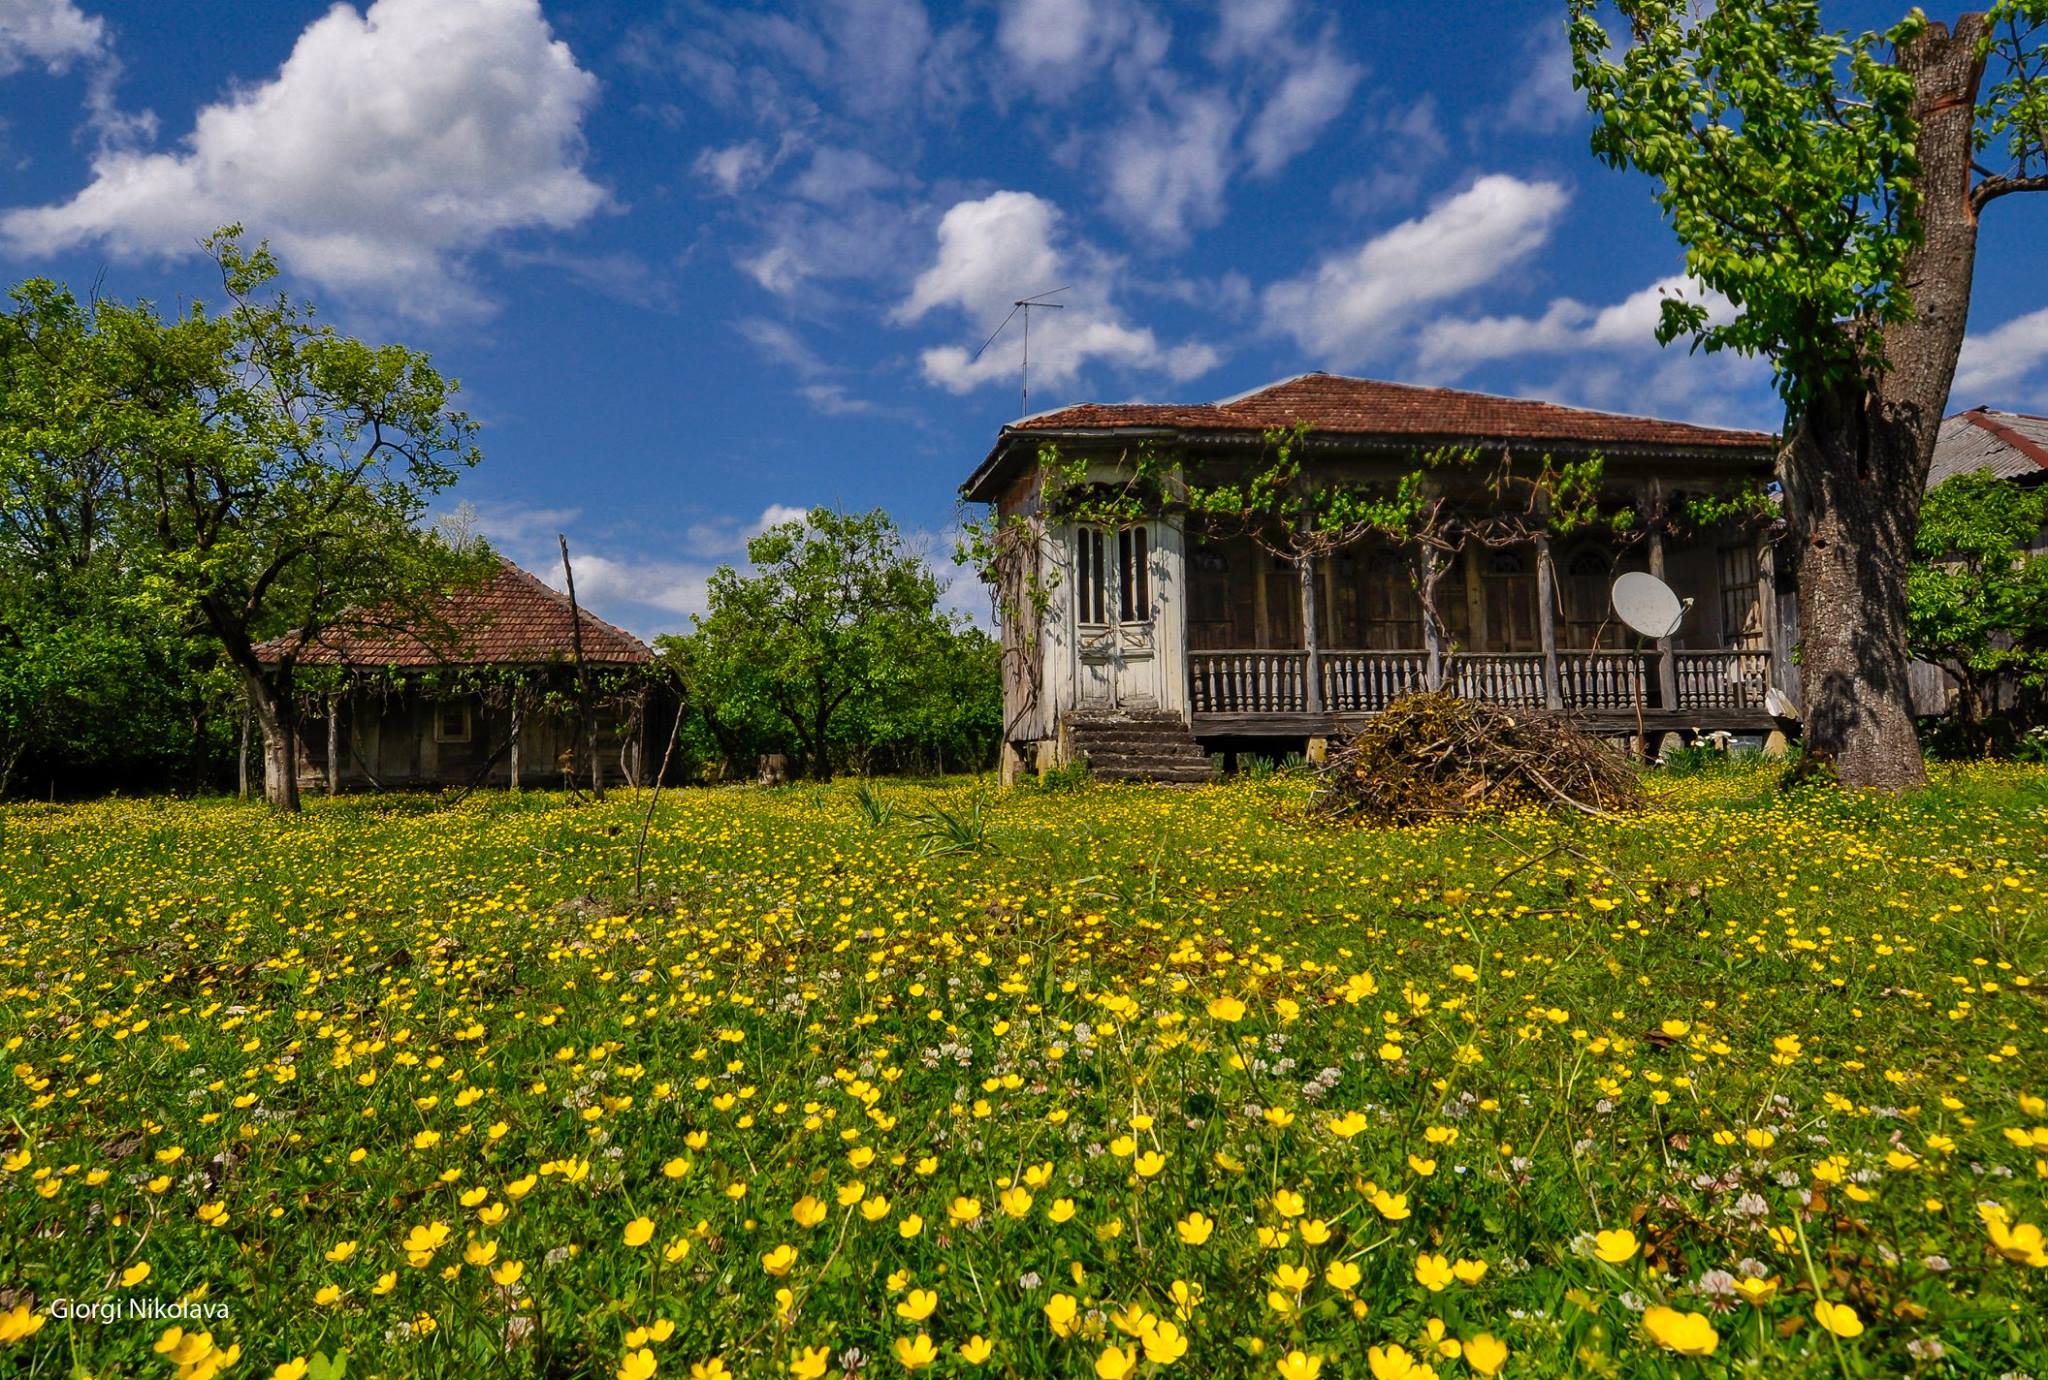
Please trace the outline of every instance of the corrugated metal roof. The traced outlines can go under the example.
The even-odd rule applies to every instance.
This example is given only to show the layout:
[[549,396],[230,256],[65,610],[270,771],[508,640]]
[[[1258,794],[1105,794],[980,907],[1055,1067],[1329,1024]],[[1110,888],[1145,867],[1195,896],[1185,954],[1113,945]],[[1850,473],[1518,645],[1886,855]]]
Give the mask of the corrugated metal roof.
[[1957,475],[1985,469],[2003,478],[2022,478],[2048,471],[2048,418],[2001,411],[1981,407],[1946,417],[1941,426],[1928,480],[1929,488]]

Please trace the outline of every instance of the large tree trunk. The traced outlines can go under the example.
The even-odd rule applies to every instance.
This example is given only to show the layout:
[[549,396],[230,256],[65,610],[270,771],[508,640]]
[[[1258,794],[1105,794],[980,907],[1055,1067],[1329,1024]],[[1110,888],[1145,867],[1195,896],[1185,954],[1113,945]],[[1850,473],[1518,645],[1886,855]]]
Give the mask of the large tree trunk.
[[1914,79],[1922,239],[1905,260],[1904,281],[1915,315],[1881,331],[1883,364],[1873,379],[1849,380],[1821,388],[1809,403],[1785,451],[1783,467],[1801,617],[1801,665],[1807,747],[1834,766],[1843,785],[1898,790],[1925,784],[1924,766],[1913,724],[1907,668],[1905,586],[1927,474],[1965,330],[1974,263],[1976,219],[1969,202],[1974,102],[1982,68],[1975,49],[1983,27],[1981,16],[1967,15],[1952,34],[1939,22],[1898,54],[1898,66]]
[[264,790],[266,802],[276,810],[297,811],[300,807],[297,773],[297,739],[288,697],[280,693],[263,674],[245,674],[249,703],[262,736],[264,753]]

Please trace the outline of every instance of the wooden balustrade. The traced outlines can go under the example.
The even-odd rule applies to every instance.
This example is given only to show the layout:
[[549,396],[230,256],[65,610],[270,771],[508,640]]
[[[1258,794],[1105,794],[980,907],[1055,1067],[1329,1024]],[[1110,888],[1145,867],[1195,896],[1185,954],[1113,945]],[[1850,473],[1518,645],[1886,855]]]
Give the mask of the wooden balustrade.
[[1657,700],[1656,655],[1616,651],[1562,650],[1558,653],[1562,700],[1567,709],[1595,711],[1635,709],[1640,697],[1653,706]]
[[[1307,711],[1307,655],[1304,651],[1247,649],[1189,653],[1190,707],[1195,714],[1299,714]],[[1634,711],[1639,699],[1651,710],[1663,709],[1655,652],[1560,650],[1557,654],[1560,695],[1565,708],[1596,713]],[[1421,650],[1339,650],[1319,653],[1321,700],[1326,713],[1374,713],[1399,696],[1426,688],[1427,657]],[[1763,651],[1724,649],[1674,652],[1678,709],[1762,711],[1770,658]],[[1445,684],[1459,696],[1510,706],[1541,707],[1546,702],[1542,653],[1459,653],[1445,664]]]
[[1702,651],[1681,651],[1674,654],[1678,695],[1680,707],[1755,710],[1762,710],[1769,679],[1769,654],[1760,650],[1735,649]]
[[1307,652],[1282,650],[1193,652],[1189,655],[1191,706],[1194,713],[1297,713],[1305,711]]
[[1329,711],[1339,713],[1374,712],[1402,695],[1425,688],[1428,661],[1424,653],[1403,651],[1324,651],[1320,655],[1324,707]]

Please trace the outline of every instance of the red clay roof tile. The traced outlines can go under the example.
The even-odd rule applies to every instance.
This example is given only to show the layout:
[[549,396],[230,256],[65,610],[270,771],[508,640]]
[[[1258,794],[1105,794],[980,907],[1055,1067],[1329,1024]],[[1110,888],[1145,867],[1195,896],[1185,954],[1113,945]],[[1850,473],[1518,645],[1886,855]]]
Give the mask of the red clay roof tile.
[[[348,616],[320,636],[298,657],[301,664],[417,669],[471,665],[536,665],[573,660],[573,637],[569,599],[502,556],[497,569],[480,585],[443,596],[437,610],[410,618],[371,611]],[[592,664],[637,664],[651,661],[651,650],[637,638],[584,609],[579,609],[585,658]],[[263,644],[256,651],[265,662],[275,662],[297,638],[290,634]]]

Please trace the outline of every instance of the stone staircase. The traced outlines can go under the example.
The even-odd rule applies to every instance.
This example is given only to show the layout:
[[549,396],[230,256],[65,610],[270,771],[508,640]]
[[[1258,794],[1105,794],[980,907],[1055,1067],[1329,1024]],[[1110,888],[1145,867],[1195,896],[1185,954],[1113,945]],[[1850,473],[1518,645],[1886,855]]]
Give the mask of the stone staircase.
[[1214,774],[1209,760],[1178,715],[1169,711],[1131,709],[1111,711],[1078,711],[1068,717],[1067,724],[1076,757],[1086,761],[1091,775],[1102,780],[1144,781],[1174,784],[1195,784],[1210,781]]

